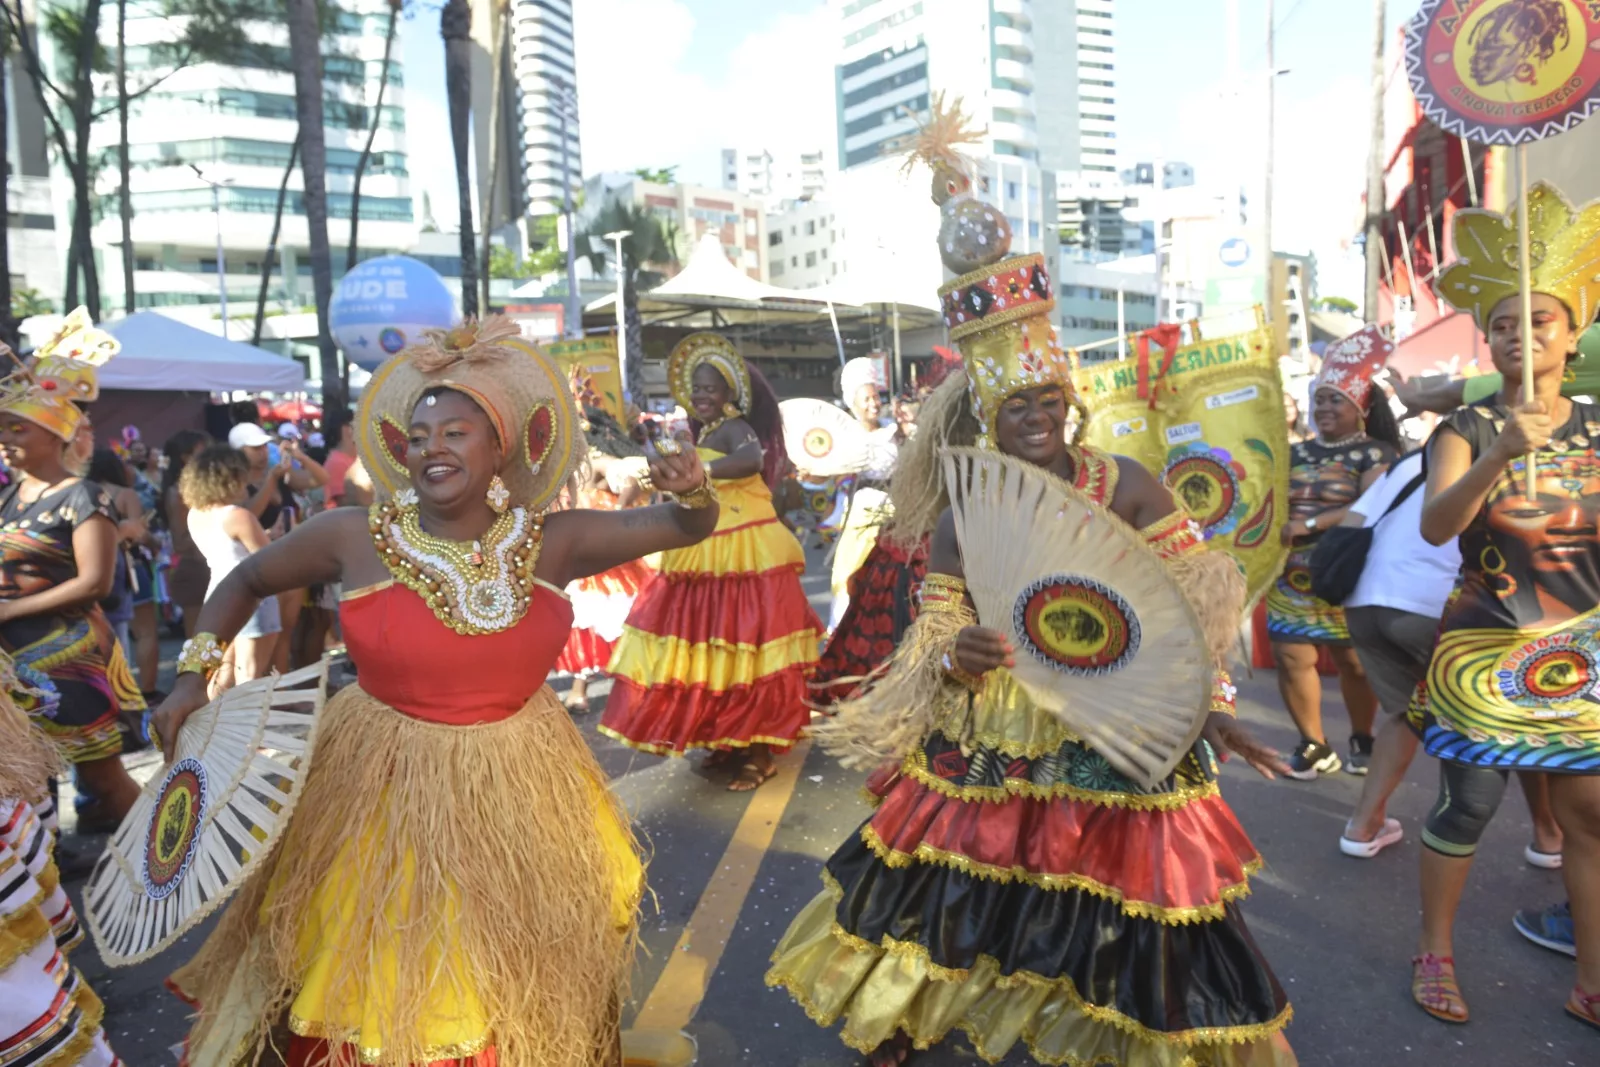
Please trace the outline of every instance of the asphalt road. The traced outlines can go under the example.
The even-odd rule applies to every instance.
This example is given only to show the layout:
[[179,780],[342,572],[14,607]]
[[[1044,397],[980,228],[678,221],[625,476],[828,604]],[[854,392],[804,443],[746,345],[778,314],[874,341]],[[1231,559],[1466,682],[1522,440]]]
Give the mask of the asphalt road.
[[[1509,924],[1515,909],[1562,899],[1560,873],[1531,869],[1520,858],[1531,829],[1519,792],[1513,789],[1486,836],[1463,904],[1456,951],[1459,975],[1474,1016],[1470,1025],[1451,1027],[1428,1018],[1409,1000],[1409,962],[1417,933],[1417,828],[1434,796],[1436,768],[1420,757],[1390,809],[1406,824],[1407,840],[1372,861],[1351,860],[1338,853],[1337,836],[1361,782],[1343,773],[1314,783],[1266,782],[1234,761],[1223,769],[1224,792],[1268,862],[1244,908],[1251,927],[1295,1004],[1289,1035],[1304,1067],[1384,1067],[1408,1064],[1595,1067],[1600,1061],[1600,1035],[1565,1017],[1561,1009],[1573,977],[1571,961],[1523,942]],[[698,1047],[698,1063],[718,1067],[845,1067],[862,1061],[833,1035],[813,1025],[785,993],[767,989],[762,979],[769,954],[793,914],[818,890],[820,864],[868,813],[860,797],[861,778],[814,750],[788,757],[792,769],[753,794],[732,795],[691,761],[640,756],[595,734],[595,713],[579,721],[638,821],[653,851],[643,942],[628,1019],[661,1038],[682,1029]],[[87,944],[74,959],[108,1006],[107,1028],[114,1047],[131,1067],[172,1064],[187,1012],[160,984],[168,971],[186,959],[204,928],[162,956],[137,968],[109,971]],[[1285,748],[1295,739],[1278,704],[1271,673],[1239,677],[1241,717],[1272,743]],[[981,1062],[958,1035],[914,1062],[931,1067]],[[1335,744],[1344,734],[1337,690],[1325,691]],[[819,564],[806,582],[819,609],[825,608],[826,582]],[[604,686],[594,687],[592,706],[602,707]],[[1005,1064],[1033,1062],[1015,1051]]]

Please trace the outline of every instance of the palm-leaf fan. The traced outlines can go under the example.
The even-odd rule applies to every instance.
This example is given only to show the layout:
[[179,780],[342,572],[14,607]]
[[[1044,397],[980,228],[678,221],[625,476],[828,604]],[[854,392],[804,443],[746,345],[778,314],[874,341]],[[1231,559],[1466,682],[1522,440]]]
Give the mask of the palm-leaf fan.
[[327,689],[329,660],[286,675],[275,675],[236,686],[192,715],[180,732],[170,765],[147,785],[99,859],[84,892],[89,925],[103,959],[111,966],[131,966],[162,951],[226,901],[271,851],[289,819],[304,782]]
[[786,451],[790,460],[798,470],[817,477],[833,477],[862,471],[869,465],[869,435],[852,416],[833,404],[814,398],[795,398],[780,402]]
[[942,455],[967,587],[981,624],[1004,633],[1016,650],[1012,674],[1036,702],[1125,775],[1149,788],[1164,779],[1196,742],[1210,707],[1215,671],[1200,619],[1168,568],[1131,527],[1048,471],[993,450],[947,447]]

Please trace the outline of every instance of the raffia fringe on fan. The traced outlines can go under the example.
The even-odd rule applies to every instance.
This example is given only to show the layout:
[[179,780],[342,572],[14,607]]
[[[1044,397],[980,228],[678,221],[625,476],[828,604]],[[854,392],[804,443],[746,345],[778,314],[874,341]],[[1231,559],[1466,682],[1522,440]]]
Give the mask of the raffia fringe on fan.
[[1198,615],[1171,569],[1126,522],[1045,469],[993,450],[947,447],[942,454],[967,589],[981,625],[1003,632],[1016,650],[1012,674],[1040,708],[1052,714],[1123,774],[1148,787],[1165,778],[1197,740],[1210,706],[1216,667]]
[[192,715],[185,723],[165,773],[150,781],[109,843],[86,886],[85,901],[90,929],[103,959],[113,967],[134,965],[164,950],[226,901],[271,852],[300,796],[326,696],[328,659],[308,668],[240,684]]

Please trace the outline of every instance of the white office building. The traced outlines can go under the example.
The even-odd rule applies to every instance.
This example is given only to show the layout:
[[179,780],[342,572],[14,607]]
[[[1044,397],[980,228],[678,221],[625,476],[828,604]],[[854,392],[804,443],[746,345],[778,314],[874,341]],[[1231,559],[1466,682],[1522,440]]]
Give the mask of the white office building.
[[573,21],[573,0],[511,0],[510,72],[515,84],[510,94],[515,113],[516,147],[520,164],[520,204],[513,203],[511,216],[558,213],[562,208],[564,178],[575,192],[583,186],[576,95],[576,66]]
[[[136,306],[171,309],[171,313],[208,320],[216,316],[220,285],[226,285],[229,320],[250,319],[254,314],[262,262],[269,242],[280,185],[287,179],[277,264],[268,289],[269,310],[300,310],[313,303],[301,168],[288,166],[298,132],[287,28],[281,17],[247,24],[249,36],[261,46],[258,66],[200,64],[180,69],[133,103],[129,126]],[[367,137],[377,97],[389,8],[386,0],[342,0],[328,11],[324,41],[324,80],[330,238],[335,278],[344,271],[355,167]],[[374,148],[361,183],[360,256],[410,249],[417,235],[408,176],[403,67],[395,47]],[[123,304],[120,222],[116,209],[117,169],[108,163],[97,186],[107,208],[94,227],[105,305],[112,310]],[[171,25],[134,1],[128,10],[128,68],[141,73],[155,68],[151,47],[170,40]],[[113,108],[91,130],[91,148],[114,161],[119,125]],[[71,189],[58,171],[56,182],[57,232],[65,243]],[[103,22],[102,43],[114,50],[114,19]],[[219,231],[225,272],[218,271]]]

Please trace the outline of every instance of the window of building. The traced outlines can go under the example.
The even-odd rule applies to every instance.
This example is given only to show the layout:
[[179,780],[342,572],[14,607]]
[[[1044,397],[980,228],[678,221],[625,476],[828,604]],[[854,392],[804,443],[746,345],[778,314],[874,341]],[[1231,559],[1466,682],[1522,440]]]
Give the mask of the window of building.
[[790,260],[790,267],[799,267],[799,260],[798,256],[792,256]]
[[1019,196],[1019,187],[1017,182],[1013,181],[1006,181],[1006,195],[1008,200],[1016,200]]
[[1087,129],[1082,131],[1083,137],[1089,137],[1107,139],[1115,139],[1115,132],[1109,131]]
[[1084,119],[1106,121],[1115,121],[1115,116],[1110,114],[1084,112],[1079,116]]
[[1078,51],[1083,52],[1114,53],[1114,48],[1106,46],[1081,43],[1078,46]]
[[828,252],[827,248],[820,249],[820,257],[823,261],[828,259]]
[[849,47],[878,34],[884,30],[914,19],[923,13],[923,3],[919,1],[910,6],[866,25],[844,37],[844,47]]
[[1041,233],[1040,223],[1035,220],[1030,220],[1028,227],[1029,237],[1036,239],[1040,237]]
[[772,262],[769,272],[771,277],[781,277],[784,273],[786,265],[780,260]]
[[783,234],[781,228],[769,233],[768,238],[769,246],[775,246],[781,244],[783,240]]
[[817,262],[817,254],[814,252],[807,252],[805,258],[805,265],[808,267],[815,267]]
[[929,69],[924,61],[843,94],[840,105],[844,108],[849,108],[887,94],[899,88],[910,85],[927,78]]
[[816,224],[815,220],[808,220],[805,225],[807,236],[814,236],[816,233]]

